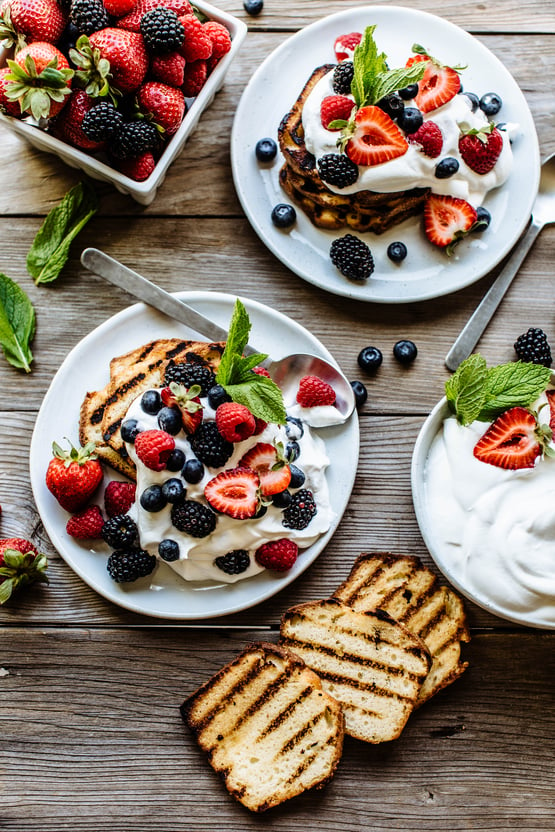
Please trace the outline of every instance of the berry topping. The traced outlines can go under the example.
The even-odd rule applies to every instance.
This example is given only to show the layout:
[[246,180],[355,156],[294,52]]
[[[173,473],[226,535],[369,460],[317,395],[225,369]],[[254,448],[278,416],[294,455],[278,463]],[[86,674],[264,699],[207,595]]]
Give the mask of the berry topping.
[[179,408],[165,406],[160,409],[157,420],[160,430],[164,431],[173,436],[177,435],[181,430],[183,426],[182,417]]
[[313,493],[307,489],[301,489],[292,495],[292,499],[289,507],[284,510],[283,515],[282,523],[285,527],[297,530],[301,530],[307,527],[317,512],[316,506]]
[[436,166],[434,174],[437,179],[445,179],[454,175],[459,169],[459,163],[457,159],[453,157],[444,157]]
[[424,121],[417,131],[409,135],[409,142],[413,144],[418,145],[420,150],[427,156],[431,158],[437,158],[441,153],[443,145],[443,136],[440,128],[434,121]]
[[163,403],[168,404],[167,402],[162,402],[161,393],[157,390],[148,390],[141,396],[141,409],[148,414],[155,415],[160,411]]
[[332,386],[318,377],[313,375],[307,375],[300,379],[299,386],[296,397],[296,401],[303,407],[325,406],[334,404],[336,399],[336,394]]
[[334,70],[332,84],[334,92],[340,95],[348,95],[351,91],[351,86],[354,75],[354,66],[352,62],[345,60],[337,65]]
[[72,0],[69,15],[69,20],[75,27],[79,34],[84,34],[89,35],[96,31],[106,28],[110,25],[110,21],[102,0]]
[[503,103],[501,98],[497,93],[491,92],[483,95],[480,99],[479,106],[482,111],[487,117],[491,117],[497,114],[500,110]]
[[215,421],[219,432],[226,441],[234,443],[243,441],[253,435],[255,430],[255,418],[246,406],[233,402],[226,402],[219,406],[216,411]]
[[131,548],[124,550],[117,550],[112,553],[107,562],[107,569],[112,579],[118,583],[131,582],[151,574],[156,565],[156,558],[150,554],[145,550],[137,548]]
[[357,362],[360,368],[366,371],[375,371],[381,366],[383,359],[383,354],[377,347],[371,346],[367,346],[361,350],[357,358]]
[[366,386],[361,382],[357,380],[354,380],[350,382],[355,398],[356,408],[361,407],[367,400],[368,394]]
[[208,392],[208,405],[215,410],[222,404],[225,402],[231,402],[231,398],[223,386],[219,384],[215,384]]
[[165,468],[167,459],[175,447],[175,441],[171,435],[162,430],[156,430],[154,429],[141,432],[137,436],[135,440],[135,450],[141,462],[149,469],[155,471],[161,471]]
[[289,465],[291,476],[289,487],[293,489],[298,489],[305,483],[306,477],[303,471],[295,465],[291,464]]
[[62,507],[68,511],[73,512],[84,507],[99,485],[103,476],[101,465],[94,455],[94,443],[89,443],[83,447],[75,448],[70,442],[70,449],[66,451],[54,442],[52,447],[54,456],[49,463],[46,475],[46,484],[48,489],[58,501]]
[[475,93],[471,92],[466,92],[462,93],[462,89],[461,92],[468,100],[470,108],[472,112],[476,112],[479,107],[480,101],[479,97]]
[[358,166],[351,161],[345,154],[339,154],[332,153],[324,155],[317,161],[320,178],[327,183],[342,188],[352,185],[357,181],[359,174]]
[[247,570],[250,565],[250,557],[248,552],[243,549],[239,549],[228,552],[226,555],[215,558],[215,563],[217,567],[227,574],[234,575],[240,574]]
[[285,429],[287,437],[290,439],[300,439],[304,434],[304,428],[302,420],[296,417],[291,416],[287,416],[286,419]]
[[104,521],[99,507],[95,505],[87,508],[71,517],[66,524],[66,531],[68,535],[77,539],[96,539],[101,537]]
[[330,127],[331,123],[338,120],[348,120],[355,105],[354,101],[349,97],[342,95],[333,95],[325,97],[322,101],[320,113],[322,126],[329,130],[337,130],[342,129],[339,127]]
[[503,137],[501,133],[492,123],[479,129],[472,129],[463,133],[459,139],[458,145],[461,156],[465,163],[475,172],[479,174],[487,174],[495,165],[503,148]]
[[185,463],[185,453],[180,449],[176,447],[170,454],[166,462],[166,470],[174,472],[181,471]]
[[340,62],[351,57],[356,47],[360,42],[362,38],[362,34],[358,32],[352,32],[338,36],[334,43],[334,50],[337,61]]
[[140,428],[137,419],[128,419],[123,422],[120,430],[123,441],[132,444],[134,443],[136,438],[140,431]]
[[407,249],[406,245],[402,242],[398,241],[394,241],[388,246],[387,251],[387,255],[389,259],[393,262],[398,263],[402,262],[407,256]]
[[158,548],[158,552],[162,560],[170,563],[179,559],[180,550],[177,541],[167,538],[160,541]]
[[208,367],[199,363],[190,362],[180,363],[169,362],[164,375],[164,380],[166,385],[175,382],[184,386],[189,389],[195,385],[200,386],[200,391],[199,396],[206,396],[211,387],[215,385],[215,376],[212,370]]
[[292,227],[296,220],[296,211],[292,205],[285,203],[280,203],[275,205],[271,213],[271,218],[274,225],[279,228],[286,229]]
[[255,147],[256,158],[261,162],[270,162],[277,156],[277,144],[273,138],[263,138],[258,141]]
[[280,572],[284,572],[290,569],[296,561],[298,556],[298,547],[295,542],[286,538],[282,538],[268,542],[259,547],[255,554],[255,559],[257,563],[265,568]]
[[539,328],[529,328],[526,333],[520,335],[514,345],[515,351],[519,360],[535,364],[539,364],[547,367],[551,367],[552,359],[551,350],[545,332]]
[[181,480],[175,477],[167,480],[163,483],[161,488],[163,496],[168,503],[177,504],[185,498],[186,491]]
[[476,207],[477,216],[477,220],[475,225],[473,229],[474,232],[481,232],[486,230],[489,226],[491,222],[491,215],[487,208],[481,206]]
[[431,193],[427,195],[424,211],[424,229],[427,237],[431,243],[446,249],[448,254],[452,253],[454,247],[473,227],[477,219],[476,209],[463,199],[447,195],[440,195]]
[[204,475],[204,465],[197,459],[193,458],[186,461],[182,470],[182,475],[186,482],[192,484],[196,484],[200,482]]
[[176,12],[160,5],[144,14],[140,22],[140,29],[146,47],[149,52],[156,55],[167,54],[179,48],[183,42],[185,31],[183,25],[180,21]]
[[102,537],[106,543],[114,549],[119,548],[126,548],[133,545],[136,541],[138,537],[138,529],[136,524],[130,516],[124,514],[110,518],[104,523],[102,529]]
[[374,261],[370,249],[361,239],[350,234],[347,234],[342,237],[336,239],[332,242],[330,250],[330,257],[332,262],[340,272],[350,279],[362,281],[367,279],[374,272]]
[[423,112],[427,113],[447,103],[459,92],[461,85],[459,75],[456,69],[443,65],[436,59],[428,55],[421,47],[417,47],[418,54],[407,61],[407,67],[418,61],[426,61],[427,65],[423,76],[418,85],[419,89],[415,99],[416,106]]
[[413,341],[404,339],[395,343],[393,350],[393,354],[397,361],[402,364],[408,364],[413,362],[417,356],[417,348]]
[[135,158],[148,151],[156,150],[159,146],[159,134],[154,124],[145,120],[139,119],[127,122],[124,122],[113,136],[110,143],[110,154],[118,160],[123,160],[131,158]]
[[142,493],[139,500],[141,507],[152,514],[160,511],[167,506],[167,500],[162,490],[161,486],[157,484],[150,485]]
[[258,509],[260,478],[256,472],[248,468],[236,468],[223,471],[207,483],[204,490],[205,497],[213,509],[236,519],[245,519],[254,517]]
[[404,113],[404,102],[397,92],[393,92],[376,102],[376,105],[394,120],[395,120]]
[[136,485],[132,483],[113,480],[106,487],[104,494],[104,505],[106,513],[109,517],[127,513],[135,500],[136,490]]
[[207,421],[202,423],[194,434],[189,437],[189,442],[194,453],[201,462],[210,467],[222,467],[233,453],[233,444],[224,439],[220,433],[214,421]]
[[46,572],[48,565],[46,556],[38,552],[36,548],[30,541],[20,538],[0,539],[0,568],[3,572],[0,576],[0,604],[4,603],[10,598],[14,591],[38,581],[48,583]]
[[198,502],[190,500],[186,500],[176,505],[172,506],[171,513],[172,524],[179,530],[195,538],[203,538],[207,536],[215,529],[216,523],[216,516],[212,510]]
[[419,130],[424,122],[424,118],[422,112],[416,107],[406,107],[397,119],[397,123],[407,135],[411,135]]
[[285,490],[291,481],[291,471],[283,455],[275,446],[268,443],[258,443],[241,458],[239,467],[246,467],[256,472],[260,481],[260,492],[262,496],[270,496]]
[[529,410],[518,406],[510,409],[497,418],[474,447],[474,456],[481,461],[490,464],[506,469],[532,468],[542,451],[543,437],[535,416]]
[[408,147],[407,141],[393,120],[380,108],[376,106],[367,106],[357,110],[352,128],[346,128],[345,135],[346,142],[345,151],[352,162],[358,165],[371,166],[384,163],[405,154]]
[[399,95],[404,101],[408,101],[414,99],[418,93],[418,83],[413,83],[397,91]]
[[189,389],[183,385],[172,381],[169,386],[162,389],[160,395],[163,402],[166,406],[176,410],[180,414],[181,426],[188,434],[194,433],[202,422],[203,416],[203,408],[199,398],[200,388],[197,384]]

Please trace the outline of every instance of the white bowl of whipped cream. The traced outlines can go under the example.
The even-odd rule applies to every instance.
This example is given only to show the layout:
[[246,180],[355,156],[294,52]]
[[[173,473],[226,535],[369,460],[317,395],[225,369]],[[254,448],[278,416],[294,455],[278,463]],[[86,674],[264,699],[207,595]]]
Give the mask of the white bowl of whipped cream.
[[[532,468],[506,470],[476,459],[472,449],[490,425],[482,421],[463,426],[458,423],[444,398],[434,408],[422,427],[414,447],[411,473],[413,501],[418,523],[426,545],[437,566],[454,587],[476,604],[497,616],[516,623],[537,628],[555,629],[555,458],[545,456]],[[540,407],[546,400],[544,394],[532,408],[539,413],[539,421],[549,424],[549,407]]]

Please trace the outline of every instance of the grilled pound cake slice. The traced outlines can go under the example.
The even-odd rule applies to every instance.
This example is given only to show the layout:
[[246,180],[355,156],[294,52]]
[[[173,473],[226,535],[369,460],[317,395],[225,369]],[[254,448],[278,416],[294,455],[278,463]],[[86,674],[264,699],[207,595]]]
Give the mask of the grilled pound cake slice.
[[461,661],[461,643],[470,641],[464,606],[458,595],[450,589],[441,585],[437,577],[416,556],[403,556],[386,553],[363,553],[356,559],[348,579],[334,592],[334,597],[358,611],[383,610],[402,623],[425,642],[432,656],[432,667],[420,691],[417,705],[421,705],[436,693],[457,679],[467,667],[469,663]]
[[357,612],[334,598],[302,604],[291,608],[281,617],[280,644],[298,654],[320,677],[325,690],[341,703],[345,717],[345,730],[347,734],[370,743],[379,743],[395,739],[399,736],[416,702],[420,688],[429,670],[431,662],[428,650],[422,641],[384,612]]
[[333,775],[342,753],[344,730],[344,717],[339,703],[324,691],[320,679],[298,656],[274,644],[259,642],[247,646],[236,659],[224,667],[185,701],[181,707],[183,719],[193,732],[200,747],[207,753],[210,764],[222,777],[229,792],[251,811],[261,812],[311,788],[324,786]]

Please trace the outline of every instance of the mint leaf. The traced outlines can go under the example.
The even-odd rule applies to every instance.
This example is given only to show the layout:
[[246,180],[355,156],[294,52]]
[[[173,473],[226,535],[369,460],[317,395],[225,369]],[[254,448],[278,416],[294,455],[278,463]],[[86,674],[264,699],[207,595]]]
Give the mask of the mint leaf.
[[474,354],[461,363],[455,373],[445,384],[445,392],[450,408],[455,414],[459,423],[463,425],[469,424],[477,418],[484,405],[486,394],[486,386],[487,370],[485,358],[478,354]]
[[94,190],[88,183],[80,182],[64,195],[60,203],[51,210],[45,219],[34,240],[27,256],[27,269],[37,285],[53,281],[57,278],[68,258],[70,245],[73,240],[98,209],[98,201]]
[[517,406],[529,406],[539,397],[549,384],[552,372],[549,368],[539,365],[523,362],[513,362],[492,367],[488,370],[485,387],[485,397],[482,408],[478,417],[481,421],[488,421],[495,418],[507,409]]
[[375,25],[366,27],[361,41],[355,49],[353,57],[354,72],[351,90],[358,108],[375,103],[385,96],[420,80],[426,70],[426,62],[418,62],[409,67],[405,67],[389,70],[385,53],[378,51],[374,38]]
[[35,333],[35,310],[27,295],[20,287],[4,274],[0,273],[0,343],[7,361],[15,367],[30,372],[33,356],[29,346]]
[[398,90],[408,86],[421,80],[426,68],[426,62],[418,62],[409,67],[399,68],[388,71],[379,75],[374,84],[373,91],[373,103]]
[[230,324],[226,344],[216,376],[216,381],[223,386],[231,381],[232,371],[235,357],[241,357],[244,349],[248,342],[251,326],[247,311],[242,302],[237,298],[235,304],[234,310]]
[[286,420],[286,413],[280,388],[271,379],[251,373],[253,378],[248,381],[237,384],[224,385],[226,391],[234,401],[246,406],[254,416],[265,421],[280,424],[284,424]]

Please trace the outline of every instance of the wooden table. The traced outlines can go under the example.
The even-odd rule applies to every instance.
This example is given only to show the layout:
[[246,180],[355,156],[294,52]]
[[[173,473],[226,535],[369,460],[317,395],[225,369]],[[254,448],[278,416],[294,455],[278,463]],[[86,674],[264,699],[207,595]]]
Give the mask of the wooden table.
[[[300,280],[273,257],[253,232],[238,203],[230,176],[229,137],[234,110],[252,72],[289,34],[327,14],[358,3],[327,0],[268,0],[261,16],[248,19],[239,0],[215,0],[220,7],[248,21],[249,34],[224,87],[167,177],[154,203],[146,209],[101,184],[102,208],[74,245],[68,265],[55,285],[37,288],[25,271],[25,255],[44,215],[79,178],[79,173],[32,149],[3,128],[0,167],[0,267],[28,292],[39,313],[32,375],[25,376],[1,361],[1,535],[29,537],[50,556],[50,586],[32,588],[0,610],[0,830],[26,832],[94,829],[98,832],[275,829],[377,830],[554,830],[554,633],[516,627],[468,604],[473,639],[466,652],[471,669],[457,682],[413,715],[399,741],[376,747],[348,740],[337,775],[325,791],[310,793],[258,818],[231,800],[182,725],[179,703],[250,639],[274,639],[280,613],[293,603],[329,596],[361,551],[376,549],[416,554],[432,565],[418,529],[411,501],[409,473],[413,444],[425,416],[442,394],[447,372],[442,362],[449,346],[492,281],[493,273],[457,294],[422,303],[397,306],[362,304],[331,295]],[[101,598],[75,575],[50,544],[32,499],[28,469],[29,444],[38,408],[52,378],[67,353],[86,333],[129,304],[129,297],[85,273],[78,259],[84,246],[98,246],[171,291],[204,288],[237,293],[275,307],[311,330],[332,352],[349,378],[361,377],[355,360],[360,349],[371,343],[383,349],[384,363],[374,378],[365,377],[370,397],[360,416],[361,454],[352,501],[325,553],[292,585],[253,610],[190,627],[131,614]],[[535,119],[543,158],[555,150],[555,118],[553,114],[555,7],[543,0],[490,0],[487,4],[465,0],[405,0],[405,5],[440,14],[473,34],[504,62],[524,92]],[[512,360],[514,339],[530,326],[542,326],[555,343],[552,278],[555,231],[546,228],[478,347],[490,363]],[[414,365],[405,370],[392,359],[392,345],[403,336],[415,340],[420,352]]]

